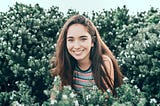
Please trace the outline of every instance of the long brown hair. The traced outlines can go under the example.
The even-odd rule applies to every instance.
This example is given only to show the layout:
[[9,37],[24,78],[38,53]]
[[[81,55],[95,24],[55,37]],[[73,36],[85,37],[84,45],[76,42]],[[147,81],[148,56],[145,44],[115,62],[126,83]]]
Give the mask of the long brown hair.
[[[92,60],[91,68],[92,66],[93,76],[96,84],[102,91],[106,91],[108,88],[112,90],[113,94],[115,92],[115,88],[119,86],[123,83],[123,76],[118,65],[117,61],[114,56],[110,49],[107,46],[102,40],[98,31],[94,24],[88,19],[82,15],[75,15],[73,16],[67,20],[60,32],[59,37],[57,41],[57,44],[55,56],[51,59],[51,61],[53,65],[53,69],[51,69],[53,77],[54,76],[59,75],[61,79],[62,83],[62,87],[65,85],[71,85],[72,87],[72,79],[74,68],[77,63],[77,62],[68,52],[66,45],[66,37],[67,31],[69,27],[70,26],[77,23],[80,24],[84,25],[88,30],[88,31],[91,36],[92,40],[94,43],[94,47],[91,48],[90,57],[91,62]],[[113,64],[114,70],[114,84],[110,82],[112,82],[108,72],[103,60],[102,57],[103,54],[107,55],[111,60]]]

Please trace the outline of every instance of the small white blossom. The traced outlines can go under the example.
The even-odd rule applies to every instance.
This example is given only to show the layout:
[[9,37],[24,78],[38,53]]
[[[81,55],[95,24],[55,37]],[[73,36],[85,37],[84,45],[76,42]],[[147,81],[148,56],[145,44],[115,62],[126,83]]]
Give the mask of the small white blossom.
[[135,58],[135,55],[131,55],[132,58]]
[[134,79],[133,80],[132,78],[131,83],[134,83]]
[[56,43],[52,46],[56,47],[58,45]]
[[125,77],[124,76],[123,81],[128,81],[128,79],[129,78]]
[[133,44],[128,45],[131,47],[133,47]]
[[8,28],[8,33],[10,31],[11,32],[13,30],[9,29]]
[[94,90],[98,89],[96,85],[93,85],[92,89],[93,87],[93,91]]
[[58,76],[57,75],[54,79],[54,82],[59,81],[60,77]]
[[112,91],[110,89],[106,89],[108,90],[106,91],[110,93]]
[[11,50],[11,47],[8,47],[8,50]]
[[15,53],[15,50],[11,50],[12,53]]
[[18,33],[22,33],[22,31],[20,30],[18,30]]
[[77,95],[75,93],[71,92],[70,95],[71,98],[73,98]]
[[18,37],[18,34],[13,34],[13,37]]
[[157,103],[157,100],[155,98],[151,98],[153,99],[150,99],[150,103]]
[[29,59],[33,59],[33,57],[31,56],[29,56]]
[[11,104],[14,106],[19,106],[20,105],[18,101],[15,101]]
[[142,76],[143,77],[145,77],[144,73]]
[[92,97],[91,96],[90,94],[86,96],[86,100],[88,100]]
[[51,102],[52,106],[53,104],[57,103],[57,100],[51,100]]
[[71,86],[64,86],[64,89],[72,90]]
[[140,89],[137,89],[137,92],[140,93]]
[[67,99],[68,98],[67,95],[62,95],[63,100],[64,99]]
[[5,39],[2,37],[0,39],[2,41]]
[[74,102],[75,106],[79,106],[78,100],[75,100]]
[[137,85],[133,85],[135,86],[133,87],[137,89],[138,88]]
[[18,48],[21,48],[21,45],[17,45]]
[[44,94],[49,95],[49,94],[48,90],[44,90],[44,92],[43,90]]
[[12,106],[24,106],[24,104],[21,104],[17,101],[13,101],[12,104]]
[[29,18],[31,16],[28,15],[25,17]]
[[33,70],[30,68],[27,70],[31,72]]

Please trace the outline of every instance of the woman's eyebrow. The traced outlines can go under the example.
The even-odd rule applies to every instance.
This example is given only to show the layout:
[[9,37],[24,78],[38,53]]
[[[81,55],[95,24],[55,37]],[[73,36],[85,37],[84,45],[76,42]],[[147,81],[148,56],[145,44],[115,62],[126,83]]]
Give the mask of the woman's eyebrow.
[[68,34],[67,38],[75,38],[73,36],[69,35]]
[[83,38],[82,37],[84,38],[85,36],[85,38],[89,36],[83,35],[79,37]]
[[[68,35],[67,38],[75,38],[71,35]],[[89,37],[85,35],[81,35],[83,36],[80,36],[80,38]]]

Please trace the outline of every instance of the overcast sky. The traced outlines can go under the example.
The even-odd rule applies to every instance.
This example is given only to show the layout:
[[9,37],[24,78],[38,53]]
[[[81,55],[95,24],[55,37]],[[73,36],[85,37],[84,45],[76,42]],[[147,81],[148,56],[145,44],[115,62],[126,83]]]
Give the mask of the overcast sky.
[[123,5],[126,5],[129,10],[130,15],[131,14],[135,14],[135,13],[149,10],[152,6],[153,7],[160,9],[160,0],[1,0],[0,3],[0,12],[4,12],[8,11],[9,7],[13,7],[11,6],[15,5],[16,1],[20,3],[27,4],[27,5],[32,4],[33,7],[37,2],[41,7],[43,7],[45,9],[49,9],[50,7],[54,5],[54,6],[58,6],[60,10],[61,11],[65,13],[66,13],[68,9],[73,9],[78,11],[82,13],[82,12],[86,12],[91,13],[92,10],[97,11],[102,11],[104,8],[105,10],[116,9],[119,5],[119,7],[123,7]]

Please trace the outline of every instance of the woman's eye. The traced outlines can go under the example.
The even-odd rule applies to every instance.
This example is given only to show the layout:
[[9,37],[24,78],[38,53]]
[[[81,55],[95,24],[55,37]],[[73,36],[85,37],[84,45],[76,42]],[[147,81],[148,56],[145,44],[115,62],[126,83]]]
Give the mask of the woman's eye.
[[85,38],[81,38],[82,41],[88,40]]
[[69,39],[66,41],[72,42],[73,40],[74,39]]

